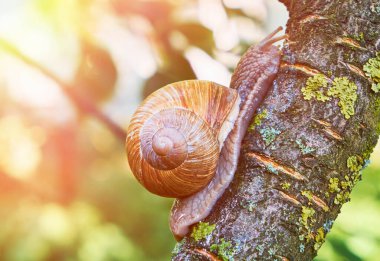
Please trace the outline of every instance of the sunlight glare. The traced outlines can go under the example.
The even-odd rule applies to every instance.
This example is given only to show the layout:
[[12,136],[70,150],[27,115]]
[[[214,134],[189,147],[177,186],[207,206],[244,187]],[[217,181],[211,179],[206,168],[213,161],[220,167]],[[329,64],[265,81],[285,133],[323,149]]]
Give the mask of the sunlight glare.
[[87,127],[87,132],[91,143],[94,149],[100,153],[105,154],[110,154],[114,151],[116,146],[117,146],[117,142],[111,132],[98,122],[92,120],[88,120],[87,123],[89,123],[85,126]]
[[[22,179],[31,177],[40,162],[42,157],[40,147],[42,144],[37,142],[45,140],[40,137],[35,138],[36,132],[26,127],[19,117],[7,116],[0,121],[0,144],[2,144],[0,152],[0,165],[6,173],[14,177]],[[36,134],[39,136],[42,134]]]
[[226,12],[221,2],[216,0],[203,0],[199,2],[199,14],[200,22],[207,27],[213,31],[216,45],[220,50],[230,50],[239,43],[239,39],[236,24],[233,20],[229,20]]
[[263,0],[253,0],[255,1],[249,0],[223,0],[224,4],[228,7],[234,9],[240,9],[247,15],[255,18],[262,21],[266,19],[268,12],[266,8]]
[[15,101],[25,106],[30,106],[40,110],[42,114],[54,122],[65,122],[68,120],[73,118],[74,113],[66,98],[62,94],[62,92],[59,88],[56,83],[42,75],[35,70],[11,58],[5,58],[0,60],[0,71],[5,85],[11,98]]
[[195,47],[191,47],[186,51],[185,56],[189,61],[197,77],[196,79],[213,81],[220,84],[225,86],[229,86],[231,74],[225,66],[208,55],[207,53],[200,49]]
[[265,38],[266,34],[263,29],[262,27],[261,27],[251,19],[244,17],[234,17],[230,19],[236,23],[238,33],[241,40],[250,43],[256,43]]
[[26,102],[33,106],[48,106],[54,104],[56,100],[59,95],[57,92],[57,88],[54,83],[48,82],[44,77],[40,77],[36,71],[18,62],[13,59],[0,60],[0,67],[1,71],[4,75],[6,85],[9,89],[9,93],[13,99],[22,103]]
[[49,204],[44,206],[41,212],[39,219],[39,229],[41,233],[45,238],[54,242],[60,245],[67,245],[74,241],[73,240],[75,235],[75,228],[73,227],[73,223],[70,219],[69,213],[67,213],[67,210],[60,206],[56,204]]
[[239,38],[236,23],[232,20],[227,20],[223,26],[219,26],[214,32],[214,40],[215,38],[217,48],[221,50],[226,50],[224,51],[230,50],[239,43]]
[[[106,46],[108,46],[117,65],[120,62],[124,62],[123,66],[127,66],[128,69],[133,71],[142,78],[148,78],[152,76],[157,69],[157,65],[154,59],[153,51],[148,41],[141,35],[137,35],[130,31],[126,30],[125,26],[121,24],[115,19],[109,16],[103,18],[102,22],[99,25],[99,30],[97,34],[98,39]],[[145,27],[143,19],[132,19],[132,22],[137,26]],[[124,58],[128,56],[128,60]]]
[[221,2],[218,0],[202,0],[200,1],[199,2],[199,18],[201,23],[210,29],[213,30],[217,29],[221,25],[225,24],[228,20],[228,18],[226,12],[223,7]]

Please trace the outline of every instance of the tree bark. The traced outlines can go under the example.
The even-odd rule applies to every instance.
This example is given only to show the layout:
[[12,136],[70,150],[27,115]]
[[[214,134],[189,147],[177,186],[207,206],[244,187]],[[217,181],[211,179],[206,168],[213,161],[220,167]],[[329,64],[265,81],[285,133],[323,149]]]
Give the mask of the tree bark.
[[[371,77],[365,74],[362,66],[376,56],[376,51],[380,49],[380,2],[376,0],[281,0],[288,8],[290,18],[287,25],[288,42],[284,46],[281,68],[270,92],[257,113],[262,115],[253,120],[251,131],[247,132],[242,148],[238,170],[232,183],[204,222],[208,222],[208,230],[194,225],[193,232],[182,240],[173,252],[173,260],[313,260],[333,222],[339,214],[342,204],[349,200],[349,194],[360,177],[360,172],[377,142],[380,132],[380,93],[371,90]],[[323,80],[327,85],[318,89],[327,100],[317,99],[317,94],[308,101],[303,90],[314,79]],[[345,88],[341,89],[340,95],[334,95],[333,89],[342,87],[338,81],[347,78],[357,95],[356,102]],[[353,115],[343,109],[345,99],[355,105]]]

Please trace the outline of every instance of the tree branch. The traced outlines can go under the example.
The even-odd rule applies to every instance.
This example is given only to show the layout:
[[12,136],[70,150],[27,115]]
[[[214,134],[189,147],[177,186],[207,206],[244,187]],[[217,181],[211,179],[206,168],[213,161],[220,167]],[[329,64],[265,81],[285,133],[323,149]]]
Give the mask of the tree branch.
[[312,260],[341,209],[342,204],[349,200],[350,191],[360,178],[360,172],[377,142],[380,132],[380,95],[371,90],[371,80],[363,71],[363,65],[371,58],[376,56],[376,45],[380,37],[379,27],[380,16],[378,1],[364,0],[360,1],[342,0],[338,1],[322,0],[283,0],[288,9],[290,17],[287,26],[288,42],[284,45],[282,65],[271,91],[257,113],[266,112],[252,132],[247,133],[243,143],[239,166],[232,183],[204,222],[210,223],[207,230],[199,231],[201,226],[195,226],[197,240],[189,235],[175,248],[173,260],[211,260],[210,256],[216,255],[222,260]]
[[0,47],[6,51],[13,56],[30,66],[37,70],[41,73],[55,82],[56,82],[63,92],[76,107],[81,111],[87,114],[92,116],[97,119],[101,122],[118,138],[123,142],[125,141],[126,133],[123,129],[109,118],[109,117],[99,110],[93,102],[80,93],[78,92],[78,88],[64,81],[52,73],[52,72],[24,54],[20,51],[11,43],[4,39],[0,39]]

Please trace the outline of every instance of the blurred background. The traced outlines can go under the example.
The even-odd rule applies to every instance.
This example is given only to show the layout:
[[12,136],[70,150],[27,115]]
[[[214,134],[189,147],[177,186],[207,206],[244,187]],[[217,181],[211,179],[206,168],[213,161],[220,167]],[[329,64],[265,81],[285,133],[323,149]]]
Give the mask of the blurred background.
[[[207,79],[228,86],[231,72],[244,51],[279,25],[285,25],[287,17],[286,9],[275,0],[52,0],[0,0],[0,243],[0,260],[169,260],[175,242],[168,228],[168,214],[173,200],[150,195],[136,182],[130,173],[124,150],[124,139],[118,126],[125,129],[132,114],[141,100],[151,92],[169,83],[186,79]],[[380,253],[380,147],[372,154],[372,161],[352,195],[352,202],[345,205],[316,260],[378,260]]]

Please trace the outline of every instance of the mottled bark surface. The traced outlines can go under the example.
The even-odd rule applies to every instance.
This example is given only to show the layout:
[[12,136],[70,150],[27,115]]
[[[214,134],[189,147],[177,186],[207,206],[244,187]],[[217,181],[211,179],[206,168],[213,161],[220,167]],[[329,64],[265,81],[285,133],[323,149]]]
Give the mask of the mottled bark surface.
[[[205,222],[216,227],[207,231],[197,231],[202,235],[195,239],[189,235],[175,249],[172,260],[313,260],[333,222],[337,217],[343,203],[349,200],[349,194],[353,186],[360,177],[359,171],[365,163],[377,141],[380,131],[380,94],[371,90],[371,83],[362,71],[365,63],[371,58],[375,57],[380,48],[380,2],[376,0],[347,0],[333,1],[299,0],[285,1],[290,15],[287,27],[289,41],[285,46],[282,66],[272,89],[259,111],[262,116],[261,122],[256,120],[255,130],[247,132],[244,142],[238,170],[232,183]],[[334,79],[345,77],[357,86],[357,97],[354,115],[347,119],[342,113],[338,103],[340,99],[332,95],[328,101],[319,101],[315,98],[305,100],[301,89],[306,86],[306,81],[319,73],[328,83],[325,92],[333,86]]]

